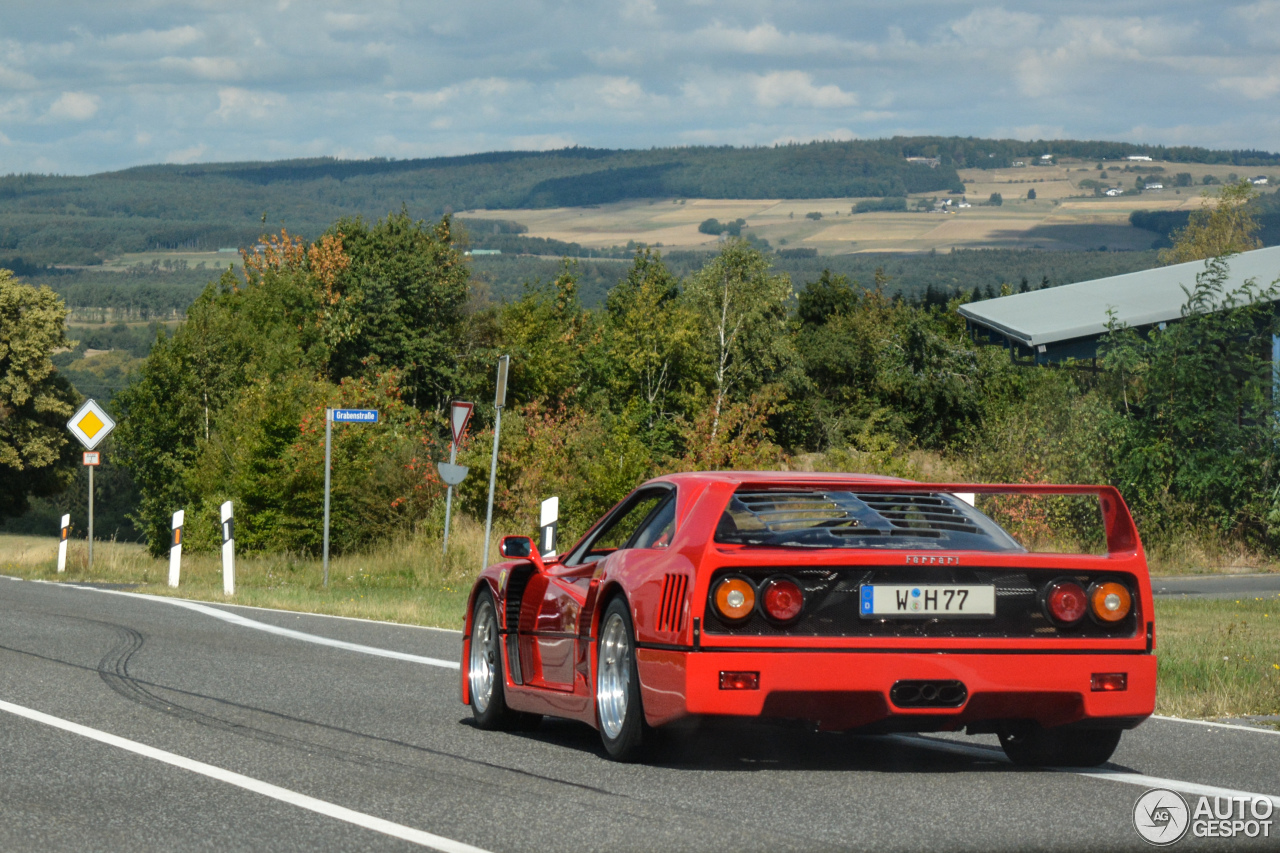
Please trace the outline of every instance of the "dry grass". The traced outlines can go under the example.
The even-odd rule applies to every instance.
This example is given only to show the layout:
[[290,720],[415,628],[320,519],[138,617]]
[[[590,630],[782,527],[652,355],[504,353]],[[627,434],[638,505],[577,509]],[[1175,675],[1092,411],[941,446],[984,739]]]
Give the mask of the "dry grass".
[[1280,595],[1234,600],[1160,600],[1156,601],[1157,651],[1159,662],[1157,713],[1190,718],[1215,718],[1233,716],[1280,714]]
[[[87,546],[83,541],[72,542],[68,552],[68,569],[63,575],[56,572],[57,538],[0,535],[0,573],[31,579],[135,585],[137,592],[422,625],[460,628],[467,595],[482,560],[483,526],[467,518],[456,519],[448,556],[443,555],[439,535],[422,534],[385,544],[371,551],[334,557],[331,561],[329,587],[323,586],[322,562],[317,558],[288,554],[240,555],[236,562],[236,594],[224,597],[219,554],[184,554],[179,588],[167,587],[168,559],[155,560],[138,544],[95,542],[93,572],[87,571]],[[497,559],[496,541],[491,545],[490,560]]]

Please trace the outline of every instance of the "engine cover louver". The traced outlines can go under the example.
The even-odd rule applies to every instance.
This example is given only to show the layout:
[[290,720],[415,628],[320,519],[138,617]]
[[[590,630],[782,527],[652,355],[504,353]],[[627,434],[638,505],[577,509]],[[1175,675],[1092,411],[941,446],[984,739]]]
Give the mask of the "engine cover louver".
[[683,574],[666,574],[664,578],[663,591],[656,630],[679,632],[683,627],[685,608],[684,604],[688,586],[688,577]]

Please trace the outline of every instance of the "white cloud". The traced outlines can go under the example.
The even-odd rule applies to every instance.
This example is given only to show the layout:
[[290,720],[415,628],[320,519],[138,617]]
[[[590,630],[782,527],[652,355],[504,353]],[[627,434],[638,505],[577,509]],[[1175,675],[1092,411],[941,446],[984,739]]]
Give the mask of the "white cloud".
[[204,80],[225,82],[243,79],[244,73],[242,63],[238,60],[230,57],[201,56],[192,58],[176,57],[166,57],[159,61],[160,67],[168,72],[174,72]]
[[194,162],[201,159],[209,149],[205,144],[201,143],[172,152],[166,157],[166,162],[171,163],[187,163]]
[[485,99],[506,95],[518,85],[513,81],[498,77],[480,79],[473,79],[432,91],[395,91],[386,93],[383,97],[398,106],[407,106],[417,109],[438,109],[458,99]]
[[154,53],[166,53],[192,44],[200,40],[203,34],[196,26],[184,25],[165,30],[146,29],[142,31],[108,36],[101,39],[101,44],[110,50],[131,53],[149,54]]
[[227,122],[247,119],[260,120],[265,118],[272,112],[284,105],[285,99],[277,93],[252,91],[234,87],[225,87],[218,90],[219,107],[214,114],[217,118]]
[[506,138],[507,145],[514,150],[528,150],[541,151],[562,149],[575,146],[577,143],[569,136],[557,134],[514,136]]
[[693,33],[689,40],[691,44],[700,46],[704,50],[715,50],[755,55],[789,56],[804,55],[811,56],[816,53],[863,53],[863,47],[847,40],[828,34],[784,33],[771,23],[763,23],[749,29],[729,27],[717,22]]
[[93,118],[99,110],[100,102],[99,96],[78,92],[64,92],[50,107],[47,114],[50,119],[82,122]]
[[757,77],[754,83],[756,101],[762,106],[769,108],[784,106],[810,107],[823,109],[856,106],[857,96],[833,84],[814,85],[811,73],[793,70],[774,72]]

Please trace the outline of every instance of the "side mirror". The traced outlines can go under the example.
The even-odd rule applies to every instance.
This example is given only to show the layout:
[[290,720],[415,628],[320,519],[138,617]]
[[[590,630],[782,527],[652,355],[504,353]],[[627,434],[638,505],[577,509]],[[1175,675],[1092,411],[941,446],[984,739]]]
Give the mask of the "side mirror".
[[539,569],[543,568],[543,562],[540,554],[531,538],[527,536],[506,536],[501,539],[499,545],[499,551],[502,556],[509,559],[523,559],[532,561]]

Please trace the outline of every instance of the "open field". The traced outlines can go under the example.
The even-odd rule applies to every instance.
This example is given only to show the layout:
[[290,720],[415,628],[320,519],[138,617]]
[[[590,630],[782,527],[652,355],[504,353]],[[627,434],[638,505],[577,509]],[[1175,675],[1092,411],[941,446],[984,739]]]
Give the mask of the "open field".
[[[472,520],[461,519],[452,538],[448,560],[441,555],[439,539],[426,536],[395,543],[370,553],[341,556],[331,560],[330,585],[323,588],[320,561],[291,555],[264,555],[237,558],[235,595],[229,598],[222,594],[220,558],[213,554],[184,554],[181,585],[175,591],[166,585],[168,561],[153,559],[138,544],[96,543],[94,573],[85,572],[85,543],[73,541],[65,575],[56,574],[56,537],[0,535],[0,573],[36,580],[134,585],[137,592],[422,625],[456,628],[461,624],[468,592],[481,563],[482,527]],[[1158,652],[1161,661],[1157,713],[1196,718],[1280,714],[1280,597],[1239,600],[1157,600]]]
[[[1033,166],[993,170],[963,169],[959,173],[965,183],[966,195],[915,194],[911,199],[954,200],[949,212],[882,212],[851,214],[858,198],[821,198],[794,200],[702,199],[635,200],[582,208],[471,210],[459,214],[471,219],[509,219],[528,226],[528,236],[559,240],[599,249],[623,245],[629,241],[676,249],[715,249],[719,239],[696,230],[709,217],[724,222],[742,218],[753,235],[767,239],[775,248],[816,248],[823,255],[856,252],[916,252],[962,248],[1011,248],[1059,250],[1134,250],[1147,249],[1155,236],[1127,224],[1131,211],[1193,209],[1199,205],[1204,174],[1226,182],[1233,167],[1170,163],[1104,163],[1106,178],[1093,163],[1070,162],[1052,166]],[[1167,189],[1133,194],[1134,181],[1139,174],[1166,181]],[[1127,193],[1116,197],[1095,197],[1086,179],[1124,188]],[[1170,185],[1178,172],[1191,173],[1195,186],[1175,189]],[[1268,174],[1273,183],[1280,182],[1280,168],[1254,168],[1247,174]],[[1005,203],[998,207],[985,204],[992,193],[1000,193]],[[959,210],[962,197],[974,206]],[[1025,197],[1031,188],[1037,193],[1033,201]],[[821,213],[822,219],[806,218],[809,213]],[[1123,171],[1138,165],[1145,171]]]

